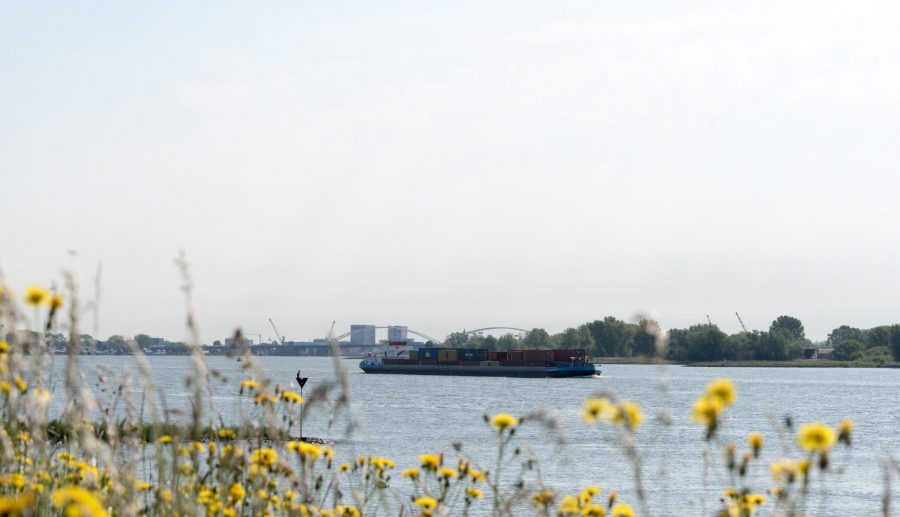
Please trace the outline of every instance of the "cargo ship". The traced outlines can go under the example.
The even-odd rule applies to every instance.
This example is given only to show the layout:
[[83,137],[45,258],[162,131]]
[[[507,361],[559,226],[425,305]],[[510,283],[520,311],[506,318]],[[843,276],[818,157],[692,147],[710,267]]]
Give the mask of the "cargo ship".
[[588,363],[585,349],[543,350],[525,350],[489,351],[484,349],[448,348],[420,348],[416,350],[393,350],[389,348],[382,352],[370,354],[361,361],[359,366],[366,373],[425,375],[445,375],[547,378],[584,377],[601,375],[600,365]]

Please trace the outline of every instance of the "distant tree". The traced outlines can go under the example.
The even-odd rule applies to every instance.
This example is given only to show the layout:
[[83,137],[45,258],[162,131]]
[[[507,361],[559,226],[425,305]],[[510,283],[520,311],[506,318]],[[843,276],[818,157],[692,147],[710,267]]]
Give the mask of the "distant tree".
[[792,339],[801,341],[806,339],[803,325],[800,320],[791,316],[783,315],[776,318],[772,323],[770,327],[770,332],[774,332],[778,330],[782,330]]
[[835,329],[828,335],[827,342],[828,345],[836,348],[838,344],[844,341],[851,340],[857,341],[861,343],[866,341],[865,333],[860,329],[851,327],[844,325]]
[[893,358],[889,346],[874,346],[876,347],[871,347],[865,350],[862,356],[861,360],[867,363],[881,365],[891,362]]
[[714,325],[701,324],[692,326],[687,329],[674,329],[669,332],[669,358],[676,360],[689,361],[721,361],[724,357],[726,334]]
[[835,347],[832,354],[832,358],[836,360],[847,361],[855,361],[861,358],[865,349],[864,345],[858,341],[849,339],[841,342]]
[[470,335],[468,341],[464,345],[464,347],[471,348],[484,348],[484,343],[485,337],[477,335]]
[[864,343],[867,348],[878,347],[890,347],[891,327],[888,325],[882,325],[864,331],[865,337]]
[[558,348],[565,349],[584,349],[593,352],[595,345],[589,326],[586,324],[576,328],[570,328],[563,332],[561,338]]
[[890,347],[895,361],[900,361],[900,324],[895,324],[890,327]]
[[497,350],[498,339],[493,336],[489,336],[485,337],[482,343],[481,347],[492,351]]
[[593,339],[596,345],[596,355],[600,356],[617,357],[627,357],[632,355],[633,349],[635,330],[632,326],[614,317],[610,316],[600,320],[596,320],[588,324]]
[[213,346],[217,347],[221,347],[223,346],[221,342],[222,341],[216,340],[213,342]]
[[531,349],[550,348],[550,335],[543,329],[535,328],[528,332],[522,342],[523,347]]
[[761,334],[758,330],[753,332],[742,332],[727,336],[723,348],[723,358],[730,360],[748,360],[753,359],[755,350],[759,343]]
[[152,347],[156,340],[150,336],[142,333],[135,335],[134,340],[142,349],[147,349]]
[[656,344],[656,335],[650,332],[651,327],[657,327],[657,323],[642,318],[636,325],[633,325],[634,334],[633,343],[633,355],[638,356],[638,355],[651,357],[657,355]]
[[443,346],[448,347],[454,348],[465,347],[469,340],[469,335],[465,333],[461,332],[454,332],[449,335],[443,342]]
[[519,340],[512,334],[506,334],[497,339],[497,345],[496,349],[501,351],[505,351],[511,349],[519,348],[520,346]]

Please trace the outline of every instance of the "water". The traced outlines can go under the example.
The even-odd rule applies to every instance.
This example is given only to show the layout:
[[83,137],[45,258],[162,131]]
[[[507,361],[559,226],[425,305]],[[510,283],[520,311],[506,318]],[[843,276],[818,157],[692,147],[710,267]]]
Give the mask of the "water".
[[[522,426],[518,439],[539,457],[543,482],[562,493],[574,493],[590,483],[620,493],[625,500],[635,503],[632,470],[609,428],[584,425],[578,413],[585,397],[604,390],[641,403],[646,419],[637,436],[650,505],[653,515],[701,515],[703,506],[703,431],[688,419],[692,403],[713,377],[733,378],[740,400],[728,411],[719,433],[722,439],[735,441],[743,451],[747,432],[760,430],[766,437],[762,465],[750,473],[758,490],[769,486],[768,462],[786,456],[775,431],[786,414],[798,422],[821,421],[835,425],[844,417],[855,421],[854,445],[849,453],[841,448],[831,461],[843,471],[819,479],[815,473],[813,496],[807,508],[812,514],[877,515],[884,490],[882,463],[889,454],[900,454],[900,421],[895,403],[900,392],[900,371],[884,369],[698,368],[608,364],[600,378],[556,379],[528,379],[388,375],[363,374],[355,360],[340,360],[349,373],[353,415],[363,423],[348,439],[343,434],[348,415],[339,415],[331,429],[324,409],[314,412],[304,423],[304,435],[344,439],[336,446],[339,457],[351,458],[359,454],[383,455],[395,460],[400,468],[416,465],[419,454],[444,450],[453,458],[452,442],[462,441],[465,453],[483,468],[493,469],[496,455],[495,433],[482,421],[482,415],[506,412],[521,416],[541,407],[560,420],[568,444],[559,445],[553,432],[538,425]],[[310,379],[304,391],[308,394],[318,383],[335,377],[331,358],[257,357],[272,379],[289,387],[298,368]],[[242,408],[236,385],[245,377],[238,363],[222,357],[208,357],[209,364],[228,379],[213,385],[213,404],[226,422],[236,422]],[[164,391],[168,407],[190,408],[182,380],[191,363],[187,357],[152,357],[153,383]],[[706,495],[706,514],[711,514],[721,490],[730,486],[721,459],[714,454]],[[82,357],[86,371],[101,364],[120,372],[134,364],[132,357]],[[672,416],[672,426],[664,426],[653,417],[664,410]],[[900,483],[893,483],[893,500],[900,501]],[[393,485],[405,489],[406,480],[396,479]]]

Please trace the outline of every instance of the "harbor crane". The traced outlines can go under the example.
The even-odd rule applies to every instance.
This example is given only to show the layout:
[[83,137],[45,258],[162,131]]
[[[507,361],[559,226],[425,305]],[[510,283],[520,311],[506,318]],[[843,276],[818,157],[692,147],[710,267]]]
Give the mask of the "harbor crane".
[[280,334],[271,318],[269,318],[269,321],[272,328],[280,344],[283,345],[285,344],[285,338]]
[[738,312],[735,312],[735,313],[740,324],[743,330],[743,332],[748,332],[748,331],[745,325]]

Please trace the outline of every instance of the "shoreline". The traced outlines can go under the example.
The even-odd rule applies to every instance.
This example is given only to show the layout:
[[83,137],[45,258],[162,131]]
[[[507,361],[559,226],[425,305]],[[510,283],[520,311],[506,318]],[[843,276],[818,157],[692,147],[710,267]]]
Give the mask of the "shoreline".
[[760,367],[783,368],[900,368],[900,362],[895,362],[879,364],[848,361],[838,361],[827,359],[812,360],[808,359],[800,359],[780,361],[766,360],[707,361],[703,362],[678,362],[648,357],[593,357],[589,361],[605,365],[664,365],[711,368],[722,367]]

